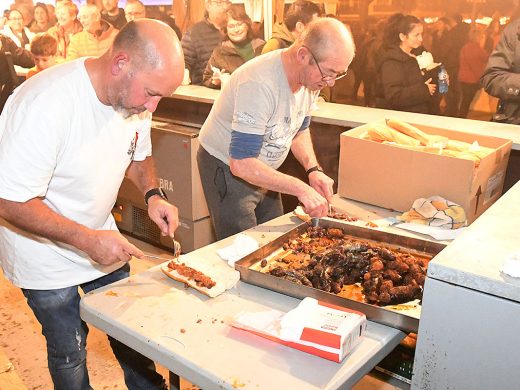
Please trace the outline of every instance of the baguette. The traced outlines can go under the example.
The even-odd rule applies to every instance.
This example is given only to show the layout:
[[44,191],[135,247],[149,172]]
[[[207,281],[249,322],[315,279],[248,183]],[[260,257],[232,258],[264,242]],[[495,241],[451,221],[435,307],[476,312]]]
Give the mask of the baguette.
[[368,135],[372,138],[370,139],[381,142],[385,141],[394,142],[402,145],[417,146],[421,145],[419,141],[407,135],[386,126],[382,125],[374,124],[367,131]]
[[[186,285],[210,297],[215,297],[221,294],[228,289],[234,287],[240,278],[240,274],[231,268],[221,260],[217,259],[213,264],[209,263],[208,264],[190,259],[187,255],[183,260],[175,259],[161,266],[161,270],[165,275]],[[187,269],[187,272],[182,271]]]
[[414,126],[402,121],[395,119],[387,119],[386,124],[390,127],[402,133],[419,141],[422,145],[427,145],[431,142],[429,136],[425,133],[419,129]]

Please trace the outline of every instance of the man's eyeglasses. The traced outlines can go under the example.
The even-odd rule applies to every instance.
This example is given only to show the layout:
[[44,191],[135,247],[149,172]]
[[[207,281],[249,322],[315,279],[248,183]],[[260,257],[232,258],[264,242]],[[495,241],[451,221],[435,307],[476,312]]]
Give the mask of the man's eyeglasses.
[[347,70],[337,73],[334,75],[325,75],[322,70],[319,64],[319,63],[313,53],[307,46],[303,45],[302,47],[306,48],[308,50],[312,57],[322,77],[321,80],[324,82],[329,82],[338,80],[346,76],[348,71]]

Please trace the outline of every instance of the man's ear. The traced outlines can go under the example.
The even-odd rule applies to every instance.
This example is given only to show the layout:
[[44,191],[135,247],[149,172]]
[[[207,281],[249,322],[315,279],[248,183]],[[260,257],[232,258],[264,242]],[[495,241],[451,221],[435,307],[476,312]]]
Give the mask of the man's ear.
[[128,57],[125,53],[120,53],[113,57],[112,62],[111,70],[113,75],[117,75],[121,73],[121,72],[128,63]]

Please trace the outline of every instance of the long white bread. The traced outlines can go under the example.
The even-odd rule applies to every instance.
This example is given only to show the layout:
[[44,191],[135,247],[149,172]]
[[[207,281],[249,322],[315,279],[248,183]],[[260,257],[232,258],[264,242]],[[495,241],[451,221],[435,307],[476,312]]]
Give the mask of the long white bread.
[[182,275],[175,270],[168,268],[168,263],[164,263],[161,267],[162,272],[169,277],[173,279],[181,282],[193,288],[210,297],[215,297],[221,294],[228,289],[234,287],[240,278],[239,272],[228,266],[226,262],[218,258],[214,258],[202,259],[191,254],[181,255],[176,261],[179,264],[183,264],[200,272],[210,278],[215,282],[214,286],[210,288],[199,286],[194,280]]
[[421,144],[426,145],[430,144],[430,139],[428,135],[416,127],[403,121],[395,119],[387,119],[386,124],[390,127],[408,136],[420,141]]

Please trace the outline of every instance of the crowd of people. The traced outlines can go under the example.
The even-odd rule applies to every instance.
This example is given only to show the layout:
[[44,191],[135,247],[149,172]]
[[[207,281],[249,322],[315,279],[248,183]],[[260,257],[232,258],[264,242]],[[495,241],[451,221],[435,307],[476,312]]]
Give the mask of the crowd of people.
[[[78,7],[72,0],[56,0],[55,6],[50,4],[36,3],[33,7],[28,3],[13,3],[0,20],[0,37],[3,43],[0,47],[0,51],[11,52],[14,64],[24,68],[32,68],[26,73],[28,78],[45,69],[56,64],[87,56],[99,56],[106,52],[120,29],[128,22],[137,19],[146,18],[146,6],[139,0],[131,0],[127,1],[124,9],[118,7],[118,0],[102,0],[102,7],[98,7],[94,2],[88,2]],[[174,19],[167,15],[162,15],[161,19],[174,29],[180,40],[181,32]]]

